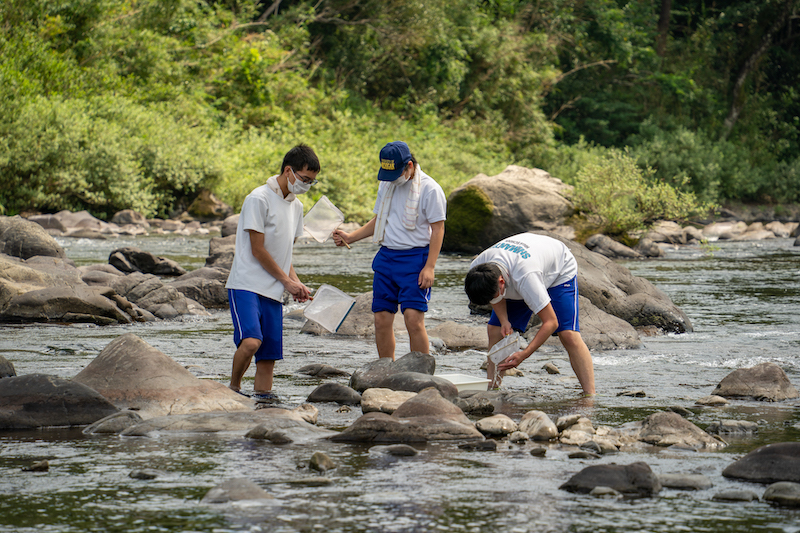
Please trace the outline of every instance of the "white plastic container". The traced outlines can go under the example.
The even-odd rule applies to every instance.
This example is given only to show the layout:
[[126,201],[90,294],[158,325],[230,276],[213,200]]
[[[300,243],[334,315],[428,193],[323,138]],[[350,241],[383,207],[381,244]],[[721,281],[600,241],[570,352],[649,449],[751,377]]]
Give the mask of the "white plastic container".
[[454,384],[459,392],[469,390],[473,390],[486,391],[490,380],[461,374],[436,374],[435,376],[445,379]]
[[345,319],[355,303],[356,299],[350,296],[338,289],[330,285],[322,284],[316,291],[312,301],[307,305],[303,312],[305,317],[319,324],[328,331],[335,333],[339,328]]
[[503,338],[490,348],[488,355],[489,359],[495,364],[499,364],[514,353],[523,349],[519,333],[515,331],[511,334]]
[[303,222],[305,231],[318,242],[324,243],[331,235],[344,221],[344,215],[324,194],[315,204],[304,217]]

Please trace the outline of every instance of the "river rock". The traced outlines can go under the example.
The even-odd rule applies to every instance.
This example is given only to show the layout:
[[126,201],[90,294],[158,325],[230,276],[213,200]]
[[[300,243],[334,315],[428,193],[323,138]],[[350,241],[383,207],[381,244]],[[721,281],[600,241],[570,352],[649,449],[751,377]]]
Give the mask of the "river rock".
[[225,238],[232,235],[235,236],[237,230],[240,214],[234,214],[225,218],[220,229],[221,233],[221,237]]
[[629,465],[596,465],[587,467],[570,478],[566,483],[562,484],[559,488],[570,492],[588,494],[596,487],[608,487],[623,494],[631,494],[639,496],[651,496],[658,493],[661,489],[661,485],[657,476],[645,462],[635,462]]
[[727,490],[721,491],[712,496],[712,500],[726,502],[744,502],[757,501],[759,498],[755,492],[747,490],[741,490],[731,489]]
[[208,491],[202,499],[200,503],[211,504],[215,504],[226,503],[234,501],[261,500],[272,500],[274,497],[257,485],[248,479],[244,478],[236,478],[224,482]]
[[493,413],[497,407],[503,402],[502,391],[464,391],[459,393],[459,397],[452,400],[454,404],[458,406],[465,413],[477,416],[483,416]]
[[431,440],[483,439],[483,436],[460,409],[441,396],[437,390],[431,388],[421,392],[402,404],[392,415],[375,412],[364,414],[345,430],[330,439],[336,442],[397,443],[425,442]]
[[651,414],[642,421],[641,428],[636,436],[638,440],[657,446],[665,447],[674,445],[696,449],[712,449],[721,448],[726,445],[678,414],[671,411],[664,411]]
[[211,237],[209,244],[209,255],[205,261],[205,266],[217,268],[228,271],[231,269],[235,250],[235,227],[234,233],[230,235],[219,237]]
[[118,434],[126,429],[143,421],[143,418],[135,411],[126,410],[114,413],[99,420],[84,428],[83,433],[88,435],[97,434]]
[[644,237],[656,243],[660,243],[677,244],[682,245],[687,243],[686,234],[683,227],[672,221],[658,221],[650,227]]
[[644,257],[652,258],[663,257],[665,254],[664,250],[657,244],[650,239],[642,236],[634,247],[634,250]]
[[458,395],[457,387],[449,380],[440,377],[418,372],[398,372],[385,377],[376,383],[377,388],[387,388],[392,390],[416,392],[432,387],[438,390],[440,394],[449,400],[455,399]]
[[728,420],[722,420],[713,422],[706,427],[706,431],[711,434],[741,436],[752,435],[758,432],[758,424],[750,421]]
[[297,370],[298,373],[314,377],[323,378],[350,376],[350,373],[347,372],[326,364],[314,363],[315,364],[306,365]]
[[712,407],[726,405],[730,404],[730,401],[725,398],[721,396],[715,395],[710,395],[699,398],[696,402],[697,405]]
[[252,410],[253,401],[232,391],[221,383],[197,378],[181,365],[134,334],[128,333],[117,338],[107,345],[98,356],[77,375],[73,380],[93,388],[119,408],[137,410],[145,419],[157,416],[217,411],[229,411]]
[[30,291],[12,298],[0,314],[0,322],[47,322],[70,323],[92,323],[100,325],[127,323],[132,321],[131,316],[118,307],[117,295],[110,287],[78,285],[73,287],[54,287]]
[[0,253],[23,259],[39,256],[66,258],[66,254],[62,247],[40,225],[17,216],[10,217],[0,216]]
[[217,411],[213,412],[163,416],[147,419],[140,423],[128,428],[120,434],[124,436],[151,436],[165,433],[190,435],[195,434],[217,434],[222,433],[245,434],[262,425],[264,433],[272,431],[281,431],[294,442],[303,443],[335,436],[337,432],[312,425],[303,419],[303,412],[273,407],[266,409],[226,412]]
[[175,289],[186,297],[198,302],[206,308],[228,308],[228,295],[225,286],[229,272],[219,268],[203,267],[181,275],[167,285]]
[[316,451],[312,456],[309,462],[309,468],[323,473],[327,472],[329,470],[336,468],[336,463],[326,454],[322,452]]
[[518,425],[509,417],[503,414],[492,415],[481,419],[476,422],[476,428],[485,435],[496,436],[505,436],[515,432],[519,429]]
[[747,224],[741,221],[735,221],[731,222],[715,222],[705,226],[702,230],[703,235],[710,241],[723,240],[727,240],[732,238],[735,236],[745,232],[747,228]]
[[14,367],[12,363],[5,358],[4,356],[0,355],[0,378],[12,377],[16,376],[16,372]]
[[800,508],[800,484],[791,482],[780,482],[770,485],[766,490],[762,499],[770,503],[781,507]]
[[170,319],[183,315],[208,313],[203,309],[195,312],[190,306],[190,300],[174,288],[164,283],[155,275],[136,272],[125,276],[113,281],[111,286],[118,294],[161,319]]
[[446,321],[427,330],[430,337],[436,337],[442,340],[447,348],[451,350],[463,350],[467,349],[488,350],[488,338],[485,326],[474,326],[463,324],[459,324],[452,321]]
[[711,394],[729,398],[738,398],[753,399],[763,401],[782,401],[788,399],[798,398],[798,391],[790,382],[785,372],[775,363],[767,362],[748,368],[735,370],[723,379]]
[[585,245],[588,249],[612,259],[637,259],[643,257],[640,253],[621,243],[612,239],[606,235],[596,234],[591,236],[586,240]]
[[44,374],[32,374],[21,376],[3,378],[0,387],[0,429],[24,429],[57,426],[72,426],[87,425],[117,412],[118,408],[113,405],[97,391],[83,384]]
[[495,177],[479,174],[454,190],[448,197],[448,214],[442,251],[463,252],[475,254],[509,236],[534,229],[543,229],[571,235],[575,232],[570,228],[564,227],[566,218],[575,212],[573,205],[565,196],[572,188],[543,170],[511,165]]
[[528,435],[532,440],[539,441],[544,441],[554,439],[558,437],[558,430],[555,424],[546,413],[536,410],[532,410],[525,413],[522,417],[519,424],[519,430]]
[[207,222],[217,220],[222,220],[232,215],[233,209],[228,205],[218,199],[208,189],[202,188],[197,196],[187,209],[188,214],[197,220],[203,222]]
[[159,257],[149,252],[132,247],[122,247],[111,252],[108,263],[124,273],[139,272],[164,276],[179,276],[185,274],[186,270],[173,260]]
[[433,375],[435,368],[435,357],[419,352],[410,352],[394,361],[387,358],[380,358],[367,364],[353,373],[349,381],[349,386],[360,393],[369,388],[381,387],[380,383],[389,376],[403,372],[412,372]]
[[711,488],[713,484],[710,478],[701,474],[663,474],[659,476],[659,481],[662,487],[683,490],[703,490]]
[[416,392],[404,391],[396,391],[386,388],[368,388],[361,395],[361,405],[362,413],[377,412],[382,412],[388,414],[392,414],[403,403],[417,394]]
[[150,225],[145,216],[138,212],[130,209],[127,209],[116,212],[111,218],[110,222],[119,226],[132,225],[140,226],[145,229],[149,229]]
[[[587,298],[579,295],[579,319],[582,338],[590,350],[602,350],[635,349],[641,346],[641,339],[635,328],[629,323],[622,319],[605,312],[598,308]],[[546,343],[553,346],[561,346],[559,338],[549,338]],[[537,316],[536,323],[540,323]]]
[[758,483],[772,483],[784,481],[800,483],[800,442],[786,442],[762,446],[752,451],[723,470],[722,476]]
[[333,402],[345,405],[361,405],[361,394],[349,387],[338,383],[323,383],[311,392],[306,400],[309,402]]

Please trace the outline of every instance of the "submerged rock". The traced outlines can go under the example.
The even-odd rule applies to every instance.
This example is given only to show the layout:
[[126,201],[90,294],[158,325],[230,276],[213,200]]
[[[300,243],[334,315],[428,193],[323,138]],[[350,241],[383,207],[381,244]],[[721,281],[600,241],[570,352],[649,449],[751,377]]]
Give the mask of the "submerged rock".
[[800,442],[785,442],[762,446],[752,451],[742,458],[725,468],[721,474],[725,477],[760,483],[774,483],[782,481],[800,483]]
[[227,481],[209,490],[202,499],[201,503],[211,504],[220,503],[227,503],[232,501],[255,500],[272,500],[274,497],[250,480],[243,478],[235,478]]
[[573,476],[558,488],[565,491],[587,494],[597,487],[608,487],[623,494],[631,494],[641,496],[651,496],[661,491],[661,485],[657,476],[645,462],[636,462],[629,465],[599,465],[589,466]]
[[76,426],[90,424],[107,416],[117,413],[118,409],[97,391],[81,383],[43,374],[32,374],[21,376],[3,378],[0,387],[0,429],[23,429],[59,426]]
[[763,401],[782,401],[788,399],[798,398],[798,391],[790,382],[785,372],[777,364],[768,362],[757,365],[753,367],[735,370],[723,379],[715,389],[712,394],[728,398],[738,398],[753,399]]

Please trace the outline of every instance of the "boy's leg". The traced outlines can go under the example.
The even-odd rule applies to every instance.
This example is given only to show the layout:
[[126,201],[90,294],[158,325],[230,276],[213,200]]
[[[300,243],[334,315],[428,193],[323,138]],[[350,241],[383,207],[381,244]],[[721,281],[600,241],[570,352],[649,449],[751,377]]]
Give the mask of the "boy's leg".
[[254,392],[261,393],[272,391],[275,360],[269,360],[265,359],[256,362],[256,370],[254,384]]
[[387,311],[376,311],[374,315],[375,332],[376,336],[376,342],[379,358],[391,358],[394,362],[395,356],[395,339],[393,326],[395,314]]
[[430,345],[424,321],[425,313],[416,309],[408,308],[403,311],[405,325],[409,335],[410,343],[410,350],[428,354]]
[[245,373],[249,367],[253,357],[261,344],[261,340],[254,338],[245,338],[240,343],[234,355],[233,360],[231,379],[229,386],[232,390],[239,391],[241,387],[241,381]]
[[[487,357],[487,377],[490,381],[490,386],[499,387],[502,381],[502,373],[497,376],[496,365]],[[501,327],[492,325],[488,325],[487,328],[489,347],[490,348],[502,339]]]
[[585,394],[595,395],[595,386],[592,357],[589,350],[578,331],[565,330],[557,333],[563,345],[568,353],[571,365]]

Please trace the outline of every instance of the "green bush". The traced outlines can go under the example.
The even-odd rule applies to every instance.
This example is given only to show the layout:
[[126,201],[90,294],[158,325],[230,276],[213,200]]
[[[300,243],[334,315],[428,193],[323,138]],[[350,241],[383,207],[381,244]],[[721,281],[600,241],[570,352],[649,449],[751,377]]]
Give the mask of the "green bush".
[[596,217],[600,220],[599,229],[604,234],[624,236],[633,231],[644,228],[660,219],[675,220],[684,220],[695,213],[708,210],[708,205],[699,203],[693,193],[680,191],[668,184],[658,180],[650,181],[651,171],[647,169],[643,171],[629,155],[612,149],[606,157],[601,160],[589,163],[579,170],[575,178],[575,189],[571,197],[577,210],[585,214]]

